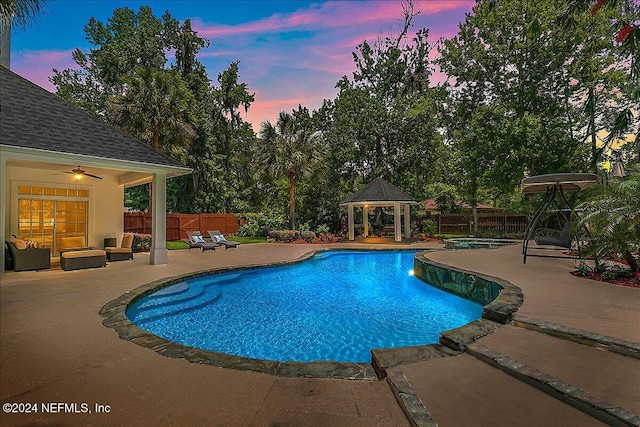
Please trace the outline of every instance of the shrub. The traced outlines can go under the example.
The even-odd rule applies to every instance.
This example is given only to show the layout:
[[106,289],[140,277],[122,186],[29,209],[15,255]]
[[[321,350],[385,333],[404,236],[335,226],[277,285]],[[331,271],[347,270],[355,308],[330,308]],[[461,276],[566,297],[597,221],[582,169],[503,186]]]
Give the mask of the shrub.
[[281,229],[286,226],[286,219],[284,215],[278,212],[270,210],[258,213],[250,213],[244,214],[247,223],[241,227],[236,234],[237,235],[243,237],[264,237],[268,236],[269,231],[275,229]]
[[437,225],[435,221],[431,219],[426,219],[422,224],[422,229],[421,231],[427,235],[427,236],[432,237],[436,234],[437,230]]
[[306,242],[310,243],[316,238],[316,234],[314,232],[310,231],[303,231],[300,233],[300,237]]
[[134,253],[143,252],[149,252],[151,245],[151,235],[134,233],[133,235],[132,250]]
[[316,233],[319,234],[328,234],[330,229],[328,225],[324,224],[317,226]]
[[268,236],[268,237],[276,241],[287,243],[293,242],[300,239],[300,233],[295,230],[270,230]]

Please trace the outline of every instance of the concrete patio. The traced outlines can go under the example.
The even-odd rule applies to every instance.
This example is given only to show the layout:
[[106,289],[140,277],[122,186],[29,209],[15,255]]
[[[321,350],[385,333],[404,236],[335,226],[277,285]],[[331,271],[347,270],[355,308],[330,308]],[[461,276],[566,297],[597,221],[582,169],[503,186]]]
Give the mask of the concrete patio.
[[[251,244],[235,250],[197,251],[169,251],[169,265],[149,265],[148,255],[137,253],[133,261],[112,262],[105,268],[73,271],[7,272],[0,280],[0,397],[4,409],[7,403],[38,403],[39,412],[30,414],[0,413],[1,426],[37,425],[296,426],[388,426],[417,425],[531,426],[604,425],[598,420],[483,361],[479,355],[488,350],[503,354],[636,414],[640,414],[640,360],[508,324],[475,342],[472,351],[460,355],[406,364],[397,368],[434,421],[405,416],[388,381],[317,378],[288,378],[190,363],[186,360],[164,357],[151,350],[120,339],[113,330],[102,326],[99,310],[107,302],[140,285],[166,277],[213,268],[294,260],[322,245]],[[506,279],[524,291],[524,303],[517,314],[640,344],[640,290],[575,278],[568,273],[574,268],[571,260],[532,258],[523,266],[518,245],[496,249],[442,251],[428,255],[434,261]],[[42,413],[42,405],[53,402],[72,404],[56,413]],[[367,248],[366,242],[326,245],[330,248]],[[442,248],[442,244],[412,243],[401,248]],[[639,425],[633,416],[626,425]]]

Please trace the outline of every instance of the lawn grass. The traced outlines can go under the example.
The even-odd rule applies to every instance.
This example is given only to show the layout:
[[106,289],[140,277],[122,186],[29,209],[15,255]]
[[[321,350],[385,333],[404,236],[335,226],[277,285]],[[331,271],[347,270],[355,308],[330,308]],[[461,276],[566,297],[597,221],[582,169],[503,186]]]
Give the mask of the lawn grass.
[[[245,237],[233,236],[228,239],[235,241],[245,244],[260,243],[264,243],[268,240],[264,237]],[[187,249],[190,247],[187,243],[180,241],[167,241],[166,246],[168,250],[174,250]]]

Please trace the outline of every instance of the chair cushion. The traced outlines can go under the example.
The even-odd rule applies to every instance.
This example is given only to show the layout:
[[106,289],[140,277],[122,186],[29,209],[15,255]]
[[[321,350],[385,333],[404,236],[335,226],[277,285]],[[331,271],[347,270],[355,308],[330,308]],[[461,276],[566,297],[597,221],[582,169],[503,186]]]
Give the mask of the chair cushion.
[[37,241],[32,240],[29,240],[25,241],[27,248],[38,248],[39,246],[39,242]]
[[189,237],[193,243],[204,243],[203,237],[200,235],[193,235]]
[[111,253],[131,253],[131,248],[119,247],[106,247],[105,250],[106,252]]
[[74,237],[63,237],[61,240],[61,249],[63,250],[70,249],[85,248],[85,236],[76,236]]
[[82,250],[78,251],[74,251],[64,252],[60,255],[64,258],[68,259],[73,258],[77,258],[97,256],[105,256],[106,254],[107,253],[103,250]]
[[133,240],[133,235],[131,234],[125,234],[122,239],[121,246],[121,248],[130,250],[132,246]]
[[17,250],[22,250],[27,248],[27,245],[25,241],[23,240],[12,237],[8,240],[13,243]]

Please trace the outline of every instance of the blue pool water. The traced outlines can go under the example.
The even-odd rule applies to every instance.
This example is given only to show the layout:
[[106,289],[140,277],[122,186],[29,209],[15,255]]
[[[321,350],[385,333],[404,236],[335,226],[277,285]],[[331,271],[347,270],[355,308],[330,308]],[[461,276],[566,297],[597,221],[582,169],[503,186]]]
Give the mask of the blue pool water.
[[246,357],[283,361],[301,361],[328,360],[346,362],[370,362],[370,349],[438,343],[439,332],[466,324],[481,317],[482,306],[437,289],[410,275],[413,265],[414,251],[335,251],[318,254],[306,261],[290,265],[217,274],[181,282],[145,297],[133,304],[126,313],[134,324],[156,335],[184,345]]

